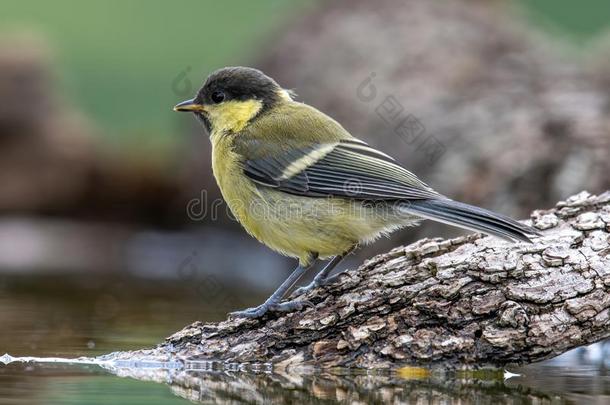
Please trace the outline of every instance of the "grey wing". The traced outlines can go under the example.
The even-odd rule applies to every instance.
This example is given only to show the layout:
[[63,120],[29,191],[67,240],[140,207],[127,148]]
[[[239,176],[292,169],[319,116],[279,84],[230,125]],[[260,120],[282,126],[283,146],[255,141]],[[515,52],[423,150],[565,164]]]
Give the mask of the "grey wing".
[[443,198],[442,196],[430,188],[413,174],[396,163],[394,159],[356,139],[350,139],[332,143],[318,144],[308,147],[290,149],[278,155],[248,160],[244,163],[244,172],[250,179],[259,184],[292,194],[314,197],[334,196],[360,200],[385,200]]
[[309,147],[291,149],[276,156],[247,160],[244,166],[245,174],[256,183],[295,195],[317,197],[332,196],[371,201],[408,200],[409,204],[401,207],[402,212],[497,236],[509,240],[519,240],[529,242],[529,235],[538,235],[537,230],[505,216],[477,207],[451,200],[434,191],[414,175],[400,166],[389,156],[370,147],[363,142],[355,140],[344,140],[336,143],[320,144]]

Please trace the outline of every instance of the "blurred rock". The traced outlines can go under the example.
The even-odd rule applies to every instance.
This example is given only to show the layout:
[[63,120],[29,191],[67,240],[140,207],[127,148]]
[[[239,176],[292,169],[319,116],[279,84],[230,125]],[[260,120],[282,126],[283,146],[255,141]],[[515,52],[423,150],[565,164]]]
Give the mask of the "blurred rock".
[[2,126],[1,140],[5,143],[5,138],[20,136],[36,136],[45,131],[44,125],[52,116],[52,110],[54,103],[50,98],[52,90],[50,84],[49,57],[46,47],[35,38],[15,37],[10,37],[0,42],[0,92],[4,101],[0,106],[0,122]]
[[14,35],[0,40],[0,97],[3,101],[0,106],[0,185],[0,213],[48,214],[126,222],[181,223],[188,221],[184,208],[185,202],[176,201],[180,182],[178,174],[170,170],[172,163],[167,156],[151,157],[142,147],[120,148],[108,145],[78,109],[59,96],[50,53],[44,41],[36,37]]
[[[388,152],[439,191],[455,199],[483,206],[519,218],[535,207],[544,207],[579,190],[601,191],[610,187],[610,162],[607,158],[610,149],[609,88],[610,66],[606,63],[593,73],[587,68],[565,60],[551,49],[551,39],[532,32],[506,2],[453,0],[441,3],[410,0],[357,1],[340,0],[322,3],[308,15],[295,20],[274,36],[274,47],[257,65],[287,88],[294,88],[300,99],[328,113],[355,135]],[[401,233],[400,241],[417,239],[424,234],[448,235],[460,232],[441,225],[427,227]],[[405,118],[408,126],[399,127]]]
[[87,174],[94,160],[93,140],[90,135],[92,131],[75,111],[68,109],[56,99],[48,52],[42,43],[32,38],[16,37],[5,39],[0,43],[0,98],[4,100],[0,108],[0,199],[0,210],[34,210],[51,209],[75,199],[84,186]]

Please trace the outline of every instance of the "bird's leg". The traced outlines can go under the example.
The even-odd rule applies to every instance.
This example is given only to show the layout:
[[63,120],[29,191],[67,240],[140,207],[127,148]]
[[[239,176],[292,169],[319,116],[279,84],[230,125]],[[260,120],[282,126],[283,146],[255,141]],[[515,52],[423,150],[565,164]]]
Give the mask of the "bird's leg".
[[299,288],[294,291],[290,296],[298,296],[308,292],[317,287],[325,285],[332,281],[336,276],[330,277],[328,276],[332,271],[345,257],[351,253],[356,249],[356,245],[351,248],[342,254],[333,257],[326,265],[323,269],[319,271],[311,282],[307,285]]
[[311,304],[311,303],[304,301],[290,301],[283,303],[279,303],[288,290],[314,265],[317,255],[312,255],[310,260],[305,264],[300,263],[291,274],[264,303],[256,307],[230,313],[229,315],[235,317],[258,318],[263,316],[266,312],[271,311],[286,312],[300,309]]
[[332,258],[324,267],[323,269],[318,272],[314,278],[308,285],[298,288],[290,295],[295,297],[303,294],[308,292],[317,287],[324,285],[328,280],[328,274],[343,260],[344,256],[342,255],[337,255]]

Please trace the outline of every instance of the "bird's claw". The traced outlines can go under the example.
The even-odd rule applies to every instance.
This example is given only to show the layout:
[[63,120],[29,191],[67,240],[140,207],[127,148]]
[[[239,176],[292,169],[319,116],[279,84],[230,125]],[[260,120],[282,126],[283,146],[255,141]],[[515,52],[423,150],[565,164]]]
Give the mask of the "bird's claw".
[[297,297],[301,295],[305,294],[316,288],[325,286],[331,284],[339,278],[343,272],[334,275],[321,278],[315,277],[310,283],[305,286],[297,288],[291,293],[290,297]]
[[307,285],[296,289],[291,293],[290,297],[296,297],[307,293],[315,288],[320,286],[320,284],[314,280]]
[[253,319],[262,317],[266,313],[268,309],[263,305],[259,306],[245,309],[245,310],[231,312],[227,315],[232,318],[251,318]]
[[276,312],[288,312],[301,310],[306,307],[314,308],[314,304],[312,302],[305,300],[293,300],[282,303],[276,304],[269,309]]
[[268,312],[289,312],[301,310],[306,307],[314,308],[314,304],[309,301],[303,300],[294,300],[286,302],[273,304],[274,303],[265,303],[256,307],[246,309],[241,311],[237,311],[229,313],[229,316],[233,318],[246,318],[255,319],[263,317]]

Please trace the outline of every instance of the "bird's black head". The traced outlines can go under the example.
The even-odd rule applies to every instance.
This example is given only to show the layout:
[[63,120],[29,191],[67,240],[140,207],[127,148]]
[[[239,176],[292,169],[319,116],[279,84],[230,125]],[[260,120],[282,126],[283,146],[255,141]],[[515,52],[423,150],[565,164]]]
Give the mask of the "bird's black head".
[[260,70],[248,67],[225,67],[214,72],[207,78],[204,84],[197,94],[195,101],[205,104],[215,104],[225,101],[238,100],[236,101],[256,100],[260,100],[265,108],[271,107],[279,100],[282,89],[273,79],[267,76]]
[[283,89],[272,79],[259,70],[247,67],[225,67],[210,74],[194,99],[183,102],[173,107],[177,111],[186,111],[195,113],[203,122],[209,130],[221,130],[227,132],[239,132],[247,123],[258,115],[270,109],[279,102],[291,99],[289,93]]

